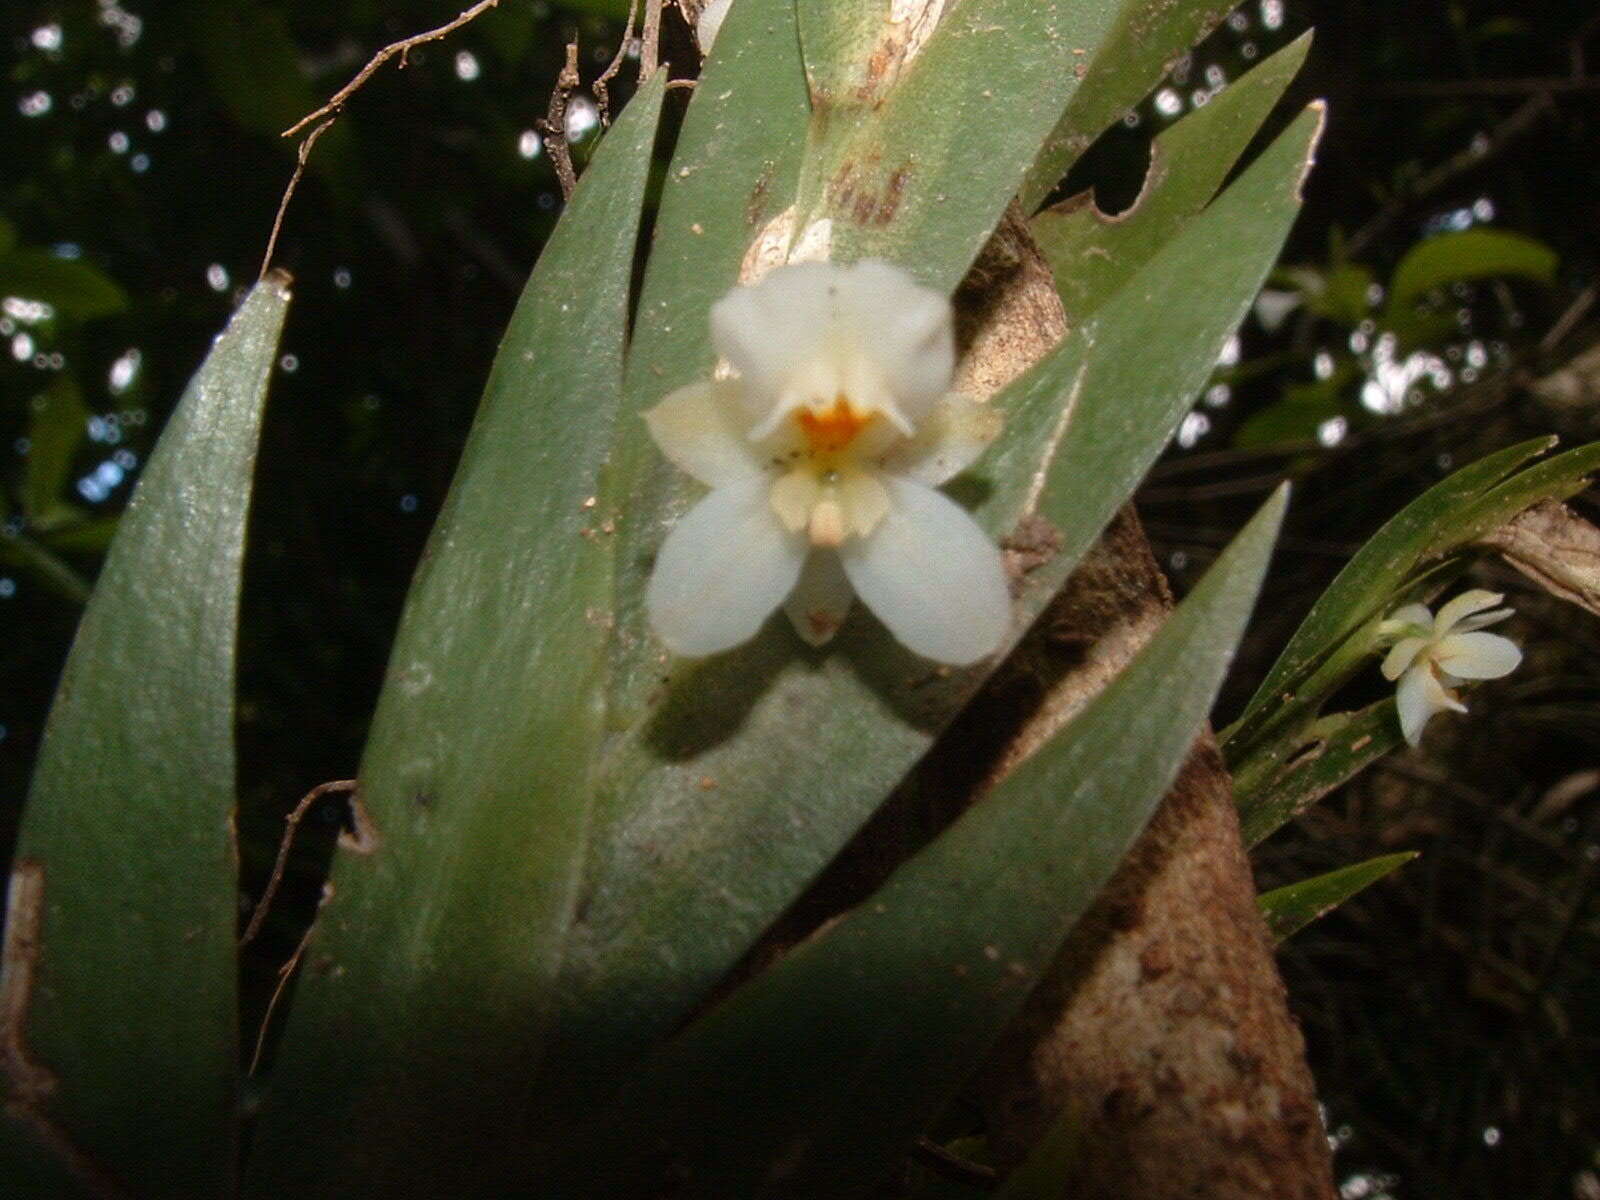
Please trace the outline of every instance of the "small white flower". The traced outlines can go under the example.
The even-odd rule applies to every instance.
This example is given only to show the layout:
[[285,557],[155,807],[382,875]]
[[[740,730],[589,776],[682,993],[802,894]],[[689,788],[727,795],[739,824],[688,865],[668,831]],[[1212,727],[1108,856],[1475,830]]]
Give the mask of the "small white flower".
[[737,375],[691,384],[672,393],[644,415],[656,444],[672,462],[712,489],[671,531],[660,551],[646,595],[651,624],[673,652],[694,656],[713,654],[749,640],[780,603],[804,640],[818,645],[833,637],[857,594],[903,644],[927,658],[960,666],[995,652],[1010,624],[1010,596],[998,549],[966,511],[935,488],[967,467],[999,431],[999,415],[982,403],[949,391],[955,361],[950,303],[886,262],[864,261],[851,266],[809,262],[779,267],[754,286],[736,288],[711,308],[712,341]]
[[1404,605],[1378,626],[1379,638],[1396,640],[1382,664],[1382,674],[1391,681],[1398,679],[1397,706],[1402,730],[1410,745],[1418,745],[1424,726],[1436,711],[1467,711],[1453,689],[1466,681],[1498,678],[1510,673],[1521,661],[1521,652],[1511,640],[1479,630],[1512,614],[1510,608],[1494,609],[1504,596],[1475,588],[1456,597],[1444,605],[1436,616],[1423,604]]

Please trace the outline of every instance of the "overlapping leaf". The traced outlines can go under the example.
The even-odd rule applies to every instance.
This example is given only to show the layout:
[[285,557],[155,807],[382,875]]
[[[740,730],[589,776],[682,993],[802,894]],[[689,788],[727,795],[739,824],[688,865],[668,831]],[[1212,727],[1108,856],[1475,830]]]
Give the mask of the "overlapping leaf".
[[508,1195],[527,1177],[530,1119],[525,1082],[535,1068],[588,832],[593,793],[591,767],[603,734],[605,645],[612,583],[611,549],[594,499],[621,397],[622,351],[635,242],[666,77],[660,72],[642,87],[600,147],[531,277],[492,370],[479,416],[408,601],[361,771],[355,851],[338,860],[297,993],[245,1182],[250,1196]]
[[232,1195],[237,1142],[236,867],[233,833],[235,643],[246,520],[260,421],[289,296],[285,281],[271,277],[254,288],[190,384],[142,475],[77,634],[47,726],[13,869],[0,1014],[6,1106],[0,1176],[52,1157],[94,1195],[113,1185],[143,1196],[191,1199]]

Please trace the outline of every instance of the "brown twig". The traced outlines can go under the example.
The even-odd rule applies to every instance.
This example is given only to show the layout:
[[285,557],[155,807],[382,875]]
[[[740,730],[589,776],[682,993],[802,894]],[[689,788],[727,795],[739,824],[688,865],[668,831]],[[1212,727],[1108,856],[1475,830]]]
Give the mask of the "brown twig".
[[570,200],[576,185],[576,176],[567,139],[565,126],[567,106],[571,93],[579,86],[581,79],[578,67],[578,43],[575,39],[567,45],[565,62],[551,93],[547,115],[540,123],[548,150],[562,190],[564,202]]
[[638,9],[638,0],[630,0],[630,6],[624,31],[616,53],[611,62],[595,81],[592,88],[597,98],[600,116],[603,126],[610,126],[610,115],[608,82],[617,75],[634,36],[634,24]]
[[323,133],[334,124],[336,117],[330,116],[315,127],[297,148],[296,165],[278,206],[264,254],[258,280],[265,280],[273,261],[277,243],[287,209],[304,174],[311,149]]
[[993,1189],[998,1181],[998,1173],[995,1168],[966,1159],[927,1137],[920,1137],[914,1145],[913,1156],[939,1173],[957,1182]]
[[1555,106],[1550,92],[1546,89],[1531,97],[1485,135],[1446,161],[1420,177],[1410,186],[1401,189],[1364,225],[1347,242],[1346,253],[1352,257],[1359,255],[1390,227],[1411,204],[1439,190],[1458,177],[1480,166],[1499,154],[1508,144],[1527,131],[1539,117]]
[[659,47],[661,15],[665,0],[645,0],[645,5],[642,35],[640,76],[640,80],[646,80],[653,76],[659,61]]
[[269,999],[259,1027],[247,1075],[254,1076],[258,1069],[264,1053],[267,1035],[273,1016],[290,980],[303,957],[315,928],[315,923],[308,926],[290,957],[279,968],[277,982]]
[[354,792],[359,782],[355,780],[336,780],[317,785],[300,800],[286,819],[286,825],[271,876],[239,942],[241,946],[249,943],[259,932],[282,881],[287,861],[299,823],[312,805],[326,794]]
[[281,136],[290,137],[317,120],[326,116],[337,116],[351,96],[365,84],[368,79],[388,61],[398,55],[403,69],[410,50],[420,45],[441,39],[499,4],[500,0],[479,0],[450,21],[434,29],[399,40],[378,51],[349,82],[337,91],[323,106],[304,117],[283,132]]

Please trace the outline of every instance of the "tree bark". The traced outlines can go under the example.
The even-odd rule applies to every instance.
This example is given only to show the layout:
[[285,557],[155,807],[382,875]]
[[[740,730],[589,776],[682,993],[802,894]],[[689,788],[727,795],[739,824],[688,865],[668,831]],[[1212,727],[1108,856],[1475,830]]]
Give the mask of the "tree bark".
[[[1230,780],[1207,728],[1158,812],[1100,899],[1074,932],[1029,1003],[995,1050],[980,1087],[993,1147],[1002,1163],[1015,1162],[1062,1110],[1073,1114],[1083,1147],[1069,1193],[1076,1200],[1214,1198],[1221,1200],[1332,1200],[1331,1161],[1299,1030],[1289,1012],[1238,828]],[[963,735],[998,717],[1016,733],[986,755],[990,781],[1007,772],[1071,719],[1142,647],[1172,607],[1168,589],[1131,505],[1122,511],[1033,630],[1005,674],[986,688],[935,757],[968,755],[974,745]],[[1045,353],[1061,335],[1065,324],[1050,273],[1015,212],[1000,228],[957,299],[969,347],[968,383],[985,394]],[[1014,541],[1015,554],[1029,553],[1025,536]],[[935,760],[923,780],[946,769]]]

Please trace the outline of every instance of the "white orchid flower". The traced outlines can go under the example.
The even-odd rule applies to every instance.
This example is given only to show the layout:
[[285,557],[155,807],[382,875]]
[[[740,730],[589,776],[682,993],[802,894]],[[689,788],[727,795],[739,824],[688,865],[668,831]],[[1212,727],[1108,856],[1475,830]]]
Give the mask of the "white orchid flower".
[[1381,639],[1396,639],[1380,669],[1387,680],[1398,680],[1397,707],[1405,739],[1414,746],[1420,742],[1422,731],[1433,714],[1443,711],[1466,712],[1454,689],[1466,681],[1499,678],[1512,672],[1522,660],[1519,648],[1507,638],[1480,630],[1511,615],[1511,608],[1496,608],[1504,595],[1474,588],[1445,603],[1436,616],[1422,603],[1404,605],[1379,625],[1378,634]]
[[999,431],[999,416],[985,404],[950,391],[955,358],[950,304],[894,266],[869,259],[847,267],[821,262],[780,266],[752,287],[737,287],[711,308],[712,341],[736,375],[679,388],[644,414],[654,441],[672,462],[713,490],[678,522],[661,547],[646,594],[651,625],[672,651],[693,657],[714,654],[748,640],[780,604],[804,640],[818,645],[833,637],[857,594],[902,644],[928,659],[962,666],[996,651],[1011,622],[1010,594],[998,549],[965,510],[936,489],[970,464]]

